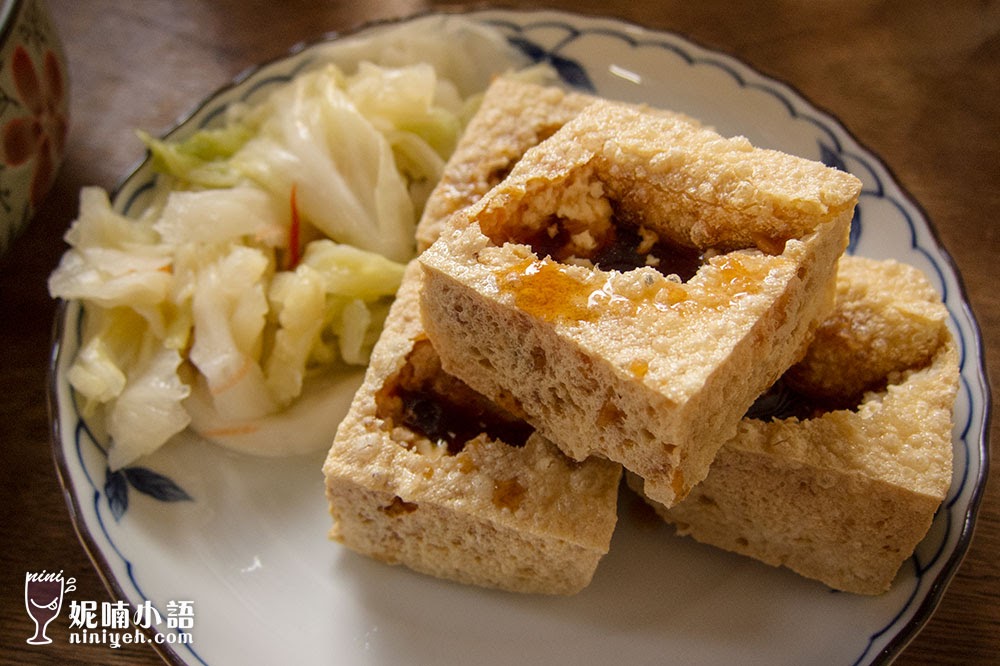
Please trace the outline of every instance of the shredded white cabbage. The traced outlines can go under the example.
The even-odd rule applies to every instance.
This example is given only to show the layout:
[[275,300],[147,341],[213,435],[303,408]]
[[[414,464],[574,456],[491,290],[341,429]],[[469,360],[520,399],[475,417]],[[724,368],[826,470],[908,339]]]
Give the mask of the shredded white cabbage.
[[414,224],[480,93],[496,73],[522,63],[496,33],[455,18],[426,20],[319,50],[320,59],[254,106],[233,105],[223,126],[198,131],[182,140],[159,140],[140,134],[170,188],[136,220],[115,212],[106,192],[95,187],[82,189],[79,216],[65,236],[70,247],[48,281],[52,297],[82,301],[86,316],[81,346],[67,374],[88,415],[102,409],[110,437],[109,466],[117,470],[152,452],[189,425],[208,439],[256,453],[298,452],[326,445],[356,389],[408,260],[414,256]]
[[265,110],[273,110],[259,126],[257,135],[231,158],[233,168],[278,196],[286,197],[295,184],[300,214],[330,238],[381,254],[397,261],[405,261],[413,255],[416,214],[406,180],[396,167],[391,145],[353,103],[343,88],[343,78],[336,66],[330,65],[326,69],[302,75],[273,95]]
[[180,378],[177,371],[183,359],[176,350],[147,346],[149,351],[141,355],[139,361],[131,366],[124,389],[111,404],[106,427],[115,444],[109,450],[108,464],[113,469],[124,467],[136,459],[157,449],[161,444],[188,425],[190,417],[182,405],[182,401],[189,395],[190,389]]

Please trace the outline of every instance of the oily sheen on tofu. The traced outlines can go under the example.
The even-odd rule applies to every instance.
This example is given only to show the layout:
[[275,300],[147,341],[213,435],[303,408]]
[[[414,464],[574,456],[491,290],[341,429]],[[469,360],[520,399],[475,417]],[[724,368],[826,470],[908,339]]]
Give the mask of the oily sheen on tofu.
[[[670,507],[706,476],[719,445],[734,435],[738,422],[756,398],[800,357],[817,324],[832,308],[836,263],[844,249],[861,182],[851,175],[808,160],[752,147],[744,138],[727,139],[682,117],[598,100],[524,155],[504,180],[472,205],[454,214],[440,237],[419,259],[427,276],[421,300],[426,332],[439,351],[444,369],[527,421],[577,461],[595,455],[614,460],[643,479],[647,495]],[[632,234],[642,250],[664,245],[701,258],[693,274],[678,275],[653,249],[639,267],[605,270],[595,259],[608,244]]]

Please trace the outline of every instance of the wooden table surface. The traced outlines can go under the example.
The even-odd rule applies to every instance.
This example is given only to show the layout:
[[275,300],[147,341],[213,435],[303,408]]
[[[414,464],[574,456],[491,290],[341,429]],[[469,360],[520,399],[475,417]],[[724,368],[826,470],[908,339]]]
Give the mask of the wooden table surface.
[[[67,622],[51,625],[53,644],[42,648],[24,644],[32,629],[23,605],[24,573],[42,568],[61,569],[79,579],[75,599],[109,599],[74,532],[52,462],[46,386],[54,305],[46,293],[46,279],[65,248],[60,238],[75,215],[81,185],[113,186],[144,153],[133,129],[161,132],[203,97],[252,64],[283,54],[292,45],[372,19],[406,15],[445,3],[393,0],[378,3],[250,0],[48,0],[71,64],[72,121],[66,158],[54,188],[30,227],[0,262],[0,448],[0,507],[4,536],[0,557],[0,663],[160,664],[151,647],[69,646]],[[645,0],[549,2],[585,13],[608,14],[679,33],[736,56],[765,73],[790,83],[816,104],[834,113],[863,144],[882,156],[906,189],[922,204],[964,276],[969,298],[983,331],[991,375],[1000,377],[1000,292],[996,281],[1000,241],[1000,3],[984,0],[943,3],[931,0],[846,1],[776,0],[735,6],[721,1]],[[931,620],[899,657],[897,664],[1000,664],[1000,491],[994,482],[986,490],[972,547]]]

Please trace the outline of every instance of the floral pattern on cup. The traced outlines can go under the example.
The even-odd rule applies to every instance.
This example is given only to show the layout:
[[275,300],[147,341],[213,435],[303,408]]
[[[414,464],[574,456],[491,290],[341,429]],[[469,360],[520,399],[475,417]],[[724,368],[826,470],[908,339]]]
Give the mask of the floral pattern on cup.
[[62,102],[65,94],[64,78],[60,62],[52,50],[47,50],[43,57],[43,76],[39,77],[28,51],[19,44],[15,49],[11,63],[12,76],[19,99],[24,107],[25,115],[15,117],[7,121],[0,130],[0,154],[6,166],[19,166],[34,160],[28,200],[32,208],[37,208],[55,178],[55,167],[63,152],[68,125]]
[[69,94],[65,60],[51,20],[41,0],[24,0],[16,2],[3,31],[3,42],[0,46],[0,253],[4,252],[36,212],[53,184],[64,153],[69,122]]

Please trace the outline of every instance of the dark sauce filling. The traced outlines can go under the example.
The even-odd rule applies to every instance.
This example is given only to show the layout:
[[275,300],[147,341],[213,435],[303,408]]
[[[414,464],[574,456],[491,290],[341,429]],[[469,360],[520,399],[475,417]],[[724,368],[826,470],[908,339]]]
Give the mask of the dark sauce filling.
[[448,453],[454,455],[462,451],[468,442],[483,434],[491,439],[516,447],[523,447],[534,430],[530,425],[506,412],[459,380],[441,371],[436,354],[427,339],[416,342],[403,368],[387,382],[376,396],[377,415],[391,425],[401,425],[441,446],[445,446]]
[[690,248],[666,242],[661,239],[657,240],[645,254],[640,250],[644,243],[637,227],[620,225],[612,228],[611,240],[596,251],[590,260],[599,268],[606,271],[615,270],[624,272],[641,266],[650,265],[664,275],[675,274],[683,281],[687,281],[694,276],[704,261],[703,253],[696,248]]
[[812,395],[797,389],[783,377],[758,398],[745,414],[744,418],[766,421],[793,418],[804,420],[819,417],[828,412],[840,410],[856,410],[860,402],[860,396],[854,396],[834,399]]
[[564,263],[574,257],[590,260],[599,269],[607,271],[615,270],[624,272],[648,265],[665,275],[677,275],[683,282],[693,277],[704,261],[702,250],[682,246],[657,238],[652,242],[642,236],[638,227],[627,224],[612,224],[602,237],[595,239],[596,247],[585,253],[579,252],[572,240],[573,231],[554,217],[550,224],[537,232],[513,240],[530,246],[537,257],[549,257],[554,261]]
[[460,405],[445,397],[416,391],[403,390],[399,393],[403,404],[402,422],[405,426],[429,439],[446,445],[448,453],[453,455],[461,452],[467,442],[482,434],[493,440],[517,447],[524,446],[533,429],[523,421],[498,419],[496,415],[467,404]]

